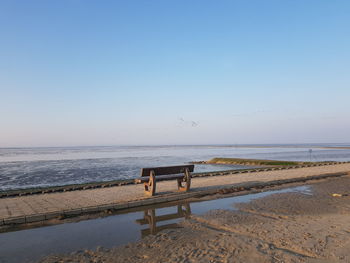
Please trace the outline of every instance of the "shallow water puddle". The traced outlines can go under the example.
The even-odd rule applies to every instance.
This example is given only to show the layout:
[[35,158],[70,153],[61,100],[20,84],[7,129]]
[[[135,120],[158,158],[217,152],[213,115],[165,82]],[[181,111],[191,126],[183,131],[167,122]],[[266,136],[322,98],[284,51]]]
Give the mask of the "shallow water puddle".
[[253,194],[230,197],[206,201],[188,202],[180,202],[167,207],[151,206],[144,210],[83,221],[50,226],[4,233],[0,234],[0,263],[34,262],[38,260],[42,257],[51,254],[64,254],[86,249],[95,249],[100,246],[108,248],[122,245],[130,242],[134,242],[150,234],[154,234],[164,229],[178,227],[177,223],[192,214],[203,214],[211,210],[218,209],[224,209],[235,210],[234,204],[250,202],[251,200],[261,198],[272,194],[297,192],[305,194],[312,194],[310,186],[301,186],[286,189],[269,191]]

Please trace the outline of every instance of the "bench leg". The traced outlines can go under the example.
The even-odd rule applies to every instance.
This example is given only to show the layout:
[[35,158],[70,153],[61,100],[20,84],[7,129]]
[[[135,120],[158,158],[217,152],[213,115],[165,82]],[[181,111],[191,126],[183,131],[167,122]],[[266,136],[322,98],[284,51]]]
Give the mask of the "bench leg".
[[[186,191],[186,192],[190,190],[191,180],[191,176],[189,170],[186,168],[184,175],[184,176],[183,180],[182,178],[178,178],[177,180],[178,186],[178,190],[181,191]],[[185,186],[182,186],[182,182],[186,183],[185,184]]]
[[156,186],[156,180],[154,171],[152,170],[150,173],[149,181],[144,183],[145,191],[146,194],[152,196],[156,195],[155,194]]

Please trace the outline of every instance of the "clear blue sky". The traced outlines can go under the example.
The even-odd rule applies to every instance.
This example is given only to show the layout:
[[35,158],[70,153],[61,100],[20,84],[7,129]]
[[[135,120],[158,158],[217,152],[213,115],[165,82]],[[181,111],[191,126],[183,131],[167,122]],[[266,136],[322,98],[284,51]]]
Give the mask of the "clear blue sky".
[[350,142],[350,1],[300,0],[184,1],[116,1],[62,0],[58,1],[0,0],[0,147],[22,146],[105,145],[134,144],[191,144],[286,143]]

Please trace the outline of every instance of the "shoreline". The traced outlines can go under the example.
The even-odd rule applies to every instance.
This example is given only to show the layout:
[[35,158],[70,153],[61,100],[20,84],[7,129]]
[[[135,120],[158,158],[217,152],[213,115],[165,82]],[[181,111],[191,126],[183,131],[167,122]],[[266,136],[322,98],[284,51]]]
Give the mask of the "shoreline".
[[[92,182],[80,184],[73,184],[54,186],[40,187],[28,188],[24,188],[9,190],[0,191],[0,199],[3,198],[32,195],[71,191],[84,190],[103,188],[140,184],[139,182],[135,181],[135,179],[121,179],[119,180],[115,180],[99,182]],[[294,169],[298,168],[311,167],[333,165],[350,163],[350,161],[346,162],[341,162],[331,161],[329,162],[300,162],[300,164],[295,163],[294,165],[270,166],[266,165],[256,168],[239,169],[229,170],[208,172],[196,173],[192,173],[190,176],[194,178],[203,177],[221,176],[224,175],[245,173],[271,171],[278,170]],[[201,161],[197,162],[190,162],[193,164],[208,164],[215,165],[215,163],[205,163],[208,161]],[[231,165],[233,164],[218,163],[216,164],[221,165]],[[246,164],[246,166],[255,166],[257,165],[251,164]],[[246,160],[245,158],[240,160]],[[238,162],[237,165],[241,165]]]
[[158,183],[159,190],[157,196],[150,198],[145,196],[143,192],[143,186],[139,184],[128,185],[119,187],[100,188],[96,189],[66,192],[50,193],[35,195],[1,198],[0,201],[0,226],[4,227],[44,221],[60,218],[76,216],[83,214],[94,213],[104,211],[114,211],[153,204],[161,203],[214,194],[220,191],[243,191],[247,188],[260,188],[269,186],[330,177],[345,176],[350,170],[350,163],[344,163],[335,165],[282,169],[284,170],[268,168],[267,170],[258,172],[244,172],[233,174],[222,175],[193,178],[192,183],[193,186],[191,192],[179,193],[174,191],[176,183],[173,181],[164,181]]

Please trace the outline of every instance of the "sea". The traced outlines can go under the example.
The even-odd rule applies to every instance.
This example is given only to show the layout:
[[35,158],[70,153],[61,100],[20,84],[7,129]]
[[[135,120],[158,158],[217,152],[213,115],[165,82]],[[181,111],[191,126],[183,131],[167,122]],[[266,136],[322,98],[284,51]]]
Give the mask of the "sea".
[[[140,173],[140,169],[144,167],[151,167],[187,164],[194,161],[203,161],[218,157],[300,161],[350,161],[350,148],[350,144],[326,144],[322,145],[193,145],[169,146],[120,146],[66,147],[26,148],[0,148],[0,191],[38,187],[56,186],[85,183],[137,178]],[[195,173],[239,169],[247,168],[240,165],[195,165]],[[328,147],[349,147],[341,149],[327,148]]]

